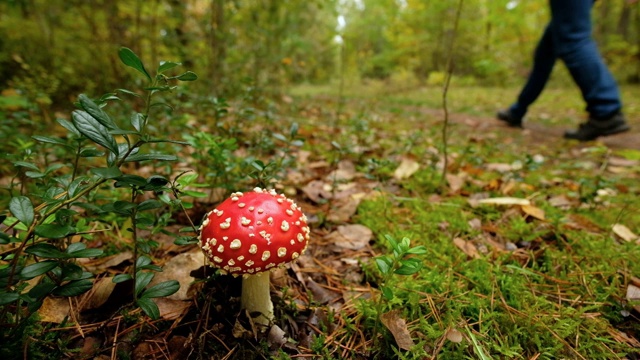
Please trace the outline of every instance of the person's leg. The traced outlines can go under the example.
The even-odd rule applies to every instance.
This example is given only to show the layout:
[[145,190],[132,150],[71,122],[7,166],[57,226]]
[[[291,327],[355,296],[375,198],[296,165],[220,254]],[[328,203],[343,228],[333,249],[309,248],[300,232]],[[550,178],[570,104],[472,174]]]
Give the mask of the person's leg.
[[550,26],[547,26],[534,52],[534,61],[533,66],[526,83],[519,95],[516,102],[512,104],[509,110],[512,116],[517,119],[522,119],[527,111],[528,107],[537,99],[544,88],[552,72],[556,59],[556,55],[553,36],[550,30]]
[[587,104],[586,110],[590,114],[590,118],[596,120],[605,120],[620,112],[622,105],[617,84],[600,55],[595,42],[592,38],[591,11],[593,0],[550,0],[552,18],[550,26],[557,52],[557,56],[563,60],[575,82],[580,89],[583,97]]

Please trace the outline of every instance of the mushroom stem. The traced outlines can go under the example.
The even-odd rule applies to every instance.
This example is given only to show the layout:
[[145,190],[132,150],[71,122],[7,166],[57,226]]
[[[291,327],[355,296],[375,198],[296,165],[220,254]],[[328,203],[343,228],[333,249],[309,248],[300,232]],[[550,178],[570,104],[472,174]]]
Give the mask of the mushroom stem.
[[244,309],[248,310],[252,316],[254,312],[261,314],[254,319],[255,322],[264,325],[268,325],[274,318],[272,302],[270,298],[270,271],[266,271],[243,278],[242,285],[241,304]]

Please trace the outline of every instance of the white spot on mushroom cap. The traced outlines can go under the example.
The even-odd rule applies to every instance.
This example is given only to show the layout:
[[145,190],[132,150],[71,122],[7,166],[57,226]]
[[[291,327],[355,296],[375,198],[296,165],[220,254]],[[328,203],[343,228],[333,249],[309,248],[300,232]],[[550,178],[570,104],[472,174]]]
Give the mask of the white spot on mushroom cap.
[[267,261],[265,260],[269,259],[270,255],[270,251],[264,251],[261,258],[262,261]]
[[230,248],[233,249],[238,249],[240,248],[242,244],[240,240],[238,239],[234,239],[229,245]]
[[251,219],[249,219],[243,216],[241,219],[241,224],[244,226],[249,226],[251,223]]
[[290,227],[289,223],[285,220],[283,220],[281,226],[281,230],[286,232],[287,231],[288,231]]
[[277,253],[278,257],[280,257],[281,258],[286,256],[287,252],[287,248],[285,247],[280,247],[279,249],[278,247]]
[[219,253],[223,253],[224,251],[224,247],[222,244],[218,246],[217,250]]
[[220,224],[220,228],[223,229],[228,229],[230,226],[231,219],[230,217],[226,219],[225,220],[225,221],[221,223]]
[[257,245],[255,244],[251,244],[250,248],[249,249],[249,253],[252,254],[256,254],[257,252]]

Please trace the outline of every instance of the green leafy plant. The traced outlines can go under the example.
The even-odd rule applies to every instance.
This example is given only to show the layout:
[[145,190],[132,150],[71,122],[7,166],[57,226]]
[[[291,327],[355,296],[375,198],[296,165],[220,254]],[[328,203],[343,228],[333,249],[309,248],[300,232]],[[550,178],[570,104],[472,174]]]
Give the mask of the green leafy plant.
[[[48,152],[63,156],[70,154],[68,161],[57,156],[58,162],[51,163],[49,159],[34,154],[12,162],[20,174],[17,178],[24,180],[17,190],[9,188],[12,193],[7,211],[0,214],[0,221],[6,226],[0,234],[0,244],[10,244],[1,254],[0,277],[0,335],[2,342],[19,340],[29,319],[42,305],[44,298],[51,296],[77,296],[91,289],[93,284],[92,275],[76,263],[76,259],[97,257],[103,255],[103,250],[88,247],[83,241],[92,237],[87,218],[99,225],[112,216],[127,218],[127,231],[131,234],[134,252],[134,264],[131,274],[122,274],[114,278],[114,282],[130,280],[134,283],[133,300],[150,318],[159,319],[159,309],[151,299],[171,295],[179,289],[179,282],[172,280],[149,286],[156,272],[162,270],[160,266],[154,265],[149,253],[158,245],[155,241],[138,236],[140,230],[153,230],[158,220],[157,211],[166,206],[168,202],[153,196],[167,192],[179,197],[183,194],[174,190],[176,183],[159,174],[144,176],[131,173],[132,165],[148,161],[163,162],[178,160],[174,154],[158,151],[154,145],[164,143],[187,145],[183,142],[155,137],[150,131],[151,109],[165,104],[153,100],[156,94],[175,90],[175,81],[194,81],[198,76],[189,71],[173,76],[166,73],[181,64],[174,62],[162,62],[152,77],[137,55],[127,48],[121,48],[118,55],[124,64],[138,71],[148,81],[144,95],[123,88],[95,99],[80,94],[70,120],[58,119],[58,123],[68,132],[64,137],[34,135],[33,139]],[[104,111],[109,102],[120,100],[118,93],[143,99],[143,111],[133,113],[125,126]],[[110,190],[110,196],[98,196],[99,190]]]

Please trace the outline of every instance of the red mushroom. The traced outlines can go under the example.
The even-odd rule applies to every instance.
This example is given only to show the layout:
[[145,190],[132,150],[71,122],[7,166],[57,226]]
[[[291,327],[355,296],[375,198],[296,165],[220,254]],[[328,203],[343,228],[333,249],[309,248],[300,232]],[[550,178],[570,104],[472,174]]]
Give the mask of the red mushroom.
[[244,193],[235,192],[215,209],[206,215],[200,228],[199,242],[207,260],[211,265],[220,269],[222,273],[227,273],[235,276],[243,275],[241,302],[243,308],[252,313],[261,313],[255,321],[267,325],[273,318],[273,305],[270,298],[269,279],[269,271],[296,259],[306,250],[310,230],[307,224],[307,218],[293,201],[274,191],[257,188],[250,192]]

